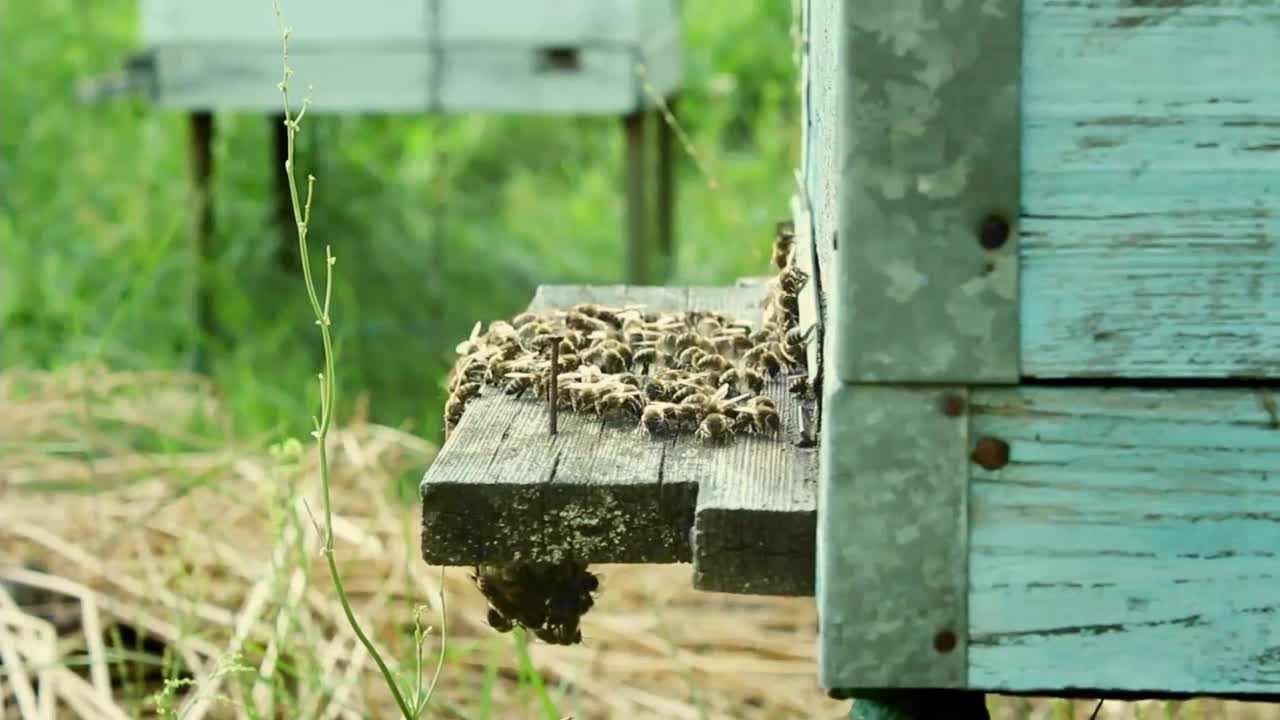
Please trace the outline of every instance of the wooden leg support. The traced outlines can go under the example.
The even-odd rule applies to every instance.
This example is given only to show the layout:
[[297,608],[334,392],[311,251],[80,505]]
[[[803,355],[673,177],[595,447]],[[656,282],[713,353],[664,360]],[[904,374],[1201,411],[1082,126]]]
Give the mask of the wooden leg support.
[[645,284],[649,278],[646,233],[646,182],[645,123],[646,112],[640,111],[622,116],[626,148],[625,152],[626,258],[626,283],[633,285]]
[[676,169],[674,141],[675,131],[672,124],[678,116],[677,111],[678,94],[674,94],[666,100],[667,109],[670,114],[670,120],[660,112],[655,113],[658,127],[657,148],[657,202],[658,250],[661,266],[661,280],[668,283],[675,272],[674,221],[677,190],[676,181]]
[[851,720],[926,720],[934,718],[947,718],[951,720],[991,720],[985,704],[985,697],[982,693],[948,690],[904,690],[860,697],[854,700],[850,714]]
[[198,336],[195,345],[194,369],[198,372],[207,372],[209,368],[208,343],[218,332],[209,280],[210,271],[215,255],[213,246],[212,157],[211,147],[214,129],[213,117],[211,111],[196,111],[189,114],[189,157],[191,166],[194,213],[192,231],[196,265],[195,280],[195,311]]

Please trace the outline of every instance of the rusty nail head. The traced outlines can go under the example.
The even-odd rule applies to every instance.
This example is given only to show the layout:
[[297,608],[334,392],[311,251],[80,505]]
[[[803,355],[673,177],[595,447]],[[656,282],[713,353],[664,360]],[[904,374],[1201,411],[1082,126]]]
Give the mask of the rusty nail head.
[[1003,467],[1009,462],[1010,452],[1009,443],[996,438],[984,437],[979,439],[970,455],[971,461],[990,471],[997,470]]
[[963,397],[954,393],[947,393],[942,397],[941,404],[941,410],[944,415],[951,417],[956,417],[963,414],[966,407],[966,403]]
[[933,638],[933,646],[936,651],[943,654],[951,652],[957,646],[957,638],[954,632],[949,629],[944,629],[935,634]]
[[1001,214],[992,214],[983,218],[979,228],[979,241],[982,247],[988,250],[996,250],[1003,246],[1007,241],[1010,235],[1011,229],[1009,221]]

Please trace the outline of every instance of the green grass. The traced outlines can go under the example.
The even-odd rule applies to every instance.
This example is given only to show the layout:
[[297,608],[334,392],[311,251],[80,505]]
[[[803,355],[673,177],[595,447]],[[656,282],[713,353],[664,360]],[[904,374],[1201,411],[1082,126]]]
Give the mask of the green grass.
[[[510,316],[521,309],[538,283],[549,282],[615,283],[623,279],[621,137],[617,119],[567,116],[315,116],[298,144],[299,164],[321,179],[315,198],[313,248],[330,244],[341,262],[332,297],[342,416],[366,392],[374,418],[438,440],[443,379],[456,344],[476,321]],[[120,369],[190,368],[197,343],[192,304],[197,266],[188,230],[191,201],[185,116],[132,99],[85,107],[73,99],[76,81],[113,68],[138,45],[134,1],[7,3],[0,10],[0,81],[5,105],[0,124],[0,313],[7,335],[0,345],[0,367],[52,367],[93,359]],[[677,283],[721,283],[765,270],[773,221],[785,216],[799,147],[798,106],[788,3],[720,1],[683,4],[687,73],[680,118],[717,186],[683,153],[679,166]],[[300,276],[277,268],[273,158],[267,119],[253,114],[218,113],[214,145],[217,260],[208,272],[218,316],[232,343],[212,342],[210,370],[235,413],[237,435],[302,435],[319,398],[312,379],[323,358]],[[432,202],[437,172],[444,173],[443,215]],[[434,243],[432,227],[442,225],[444,242]]]

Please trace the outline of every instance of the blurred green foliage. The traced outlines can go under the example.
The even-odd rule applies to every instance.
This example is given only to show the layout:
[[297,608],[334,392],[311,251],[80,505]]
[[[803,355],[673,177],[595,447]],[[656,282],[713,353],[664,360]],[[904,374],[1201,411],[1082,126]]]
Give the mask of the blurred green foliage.
[[[538,282],[612,283],[623,279],[621,167],[622,137],[616,118],[475,116],[330,116],[308,114],[299,137],[299,168],[318,176],[311,237],[318,258],[328,242],[337,258],[334,312],[342,408],[367,392],[373,418],[437,438],[444,377],[457,344],[476,323],[513,315],[526,304]],[[136,3],[131,0],[49,0],[0,5],[0,310],[2,366],[50,367],[92,360],[118,368],[190,368],[197,339],[192,302],[197,268],[189,231],[191,201],[186,117],[130,98],[88,107],[74,100],[75,83],[116,67],[137,46]],[[680,152],[675,283],[727,283],[739,276],[766,273],[772,224],[786,214],[799,147],[798,102],[790,4],[761,0],[683,2],[687,86],[680,103],[681,121],[708,171]],[[318,337],[299,276],[280,269],[272,259],[279,241],[269,124],[261,115],[217,113],[214,146],[217,259],[207,273],[229,341],[211,341],[211,371],[230,404],[240,433],[299,433],[318,406],[315,374],[322,364]]]

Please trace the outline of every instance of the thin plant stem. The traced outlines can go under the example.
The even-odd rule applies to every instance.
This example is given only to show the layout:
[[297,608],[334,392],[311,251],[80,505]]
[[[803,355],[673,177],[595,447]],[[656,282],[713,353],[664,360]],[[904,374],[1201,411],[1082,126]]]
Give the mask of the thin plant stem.
[[[296,134],[310,101],[307,97],[297,115],[292,116],[287,85],[293,70],[288,65],[288,38],[291,31],[285,26],[279,3],[273,3],[282,34],[283,78],[279,86],[283,97],[287,142],[285,167],[294,217],[296,223],[301,264],[307,293],[321,333],[324,356],[324,370],[319,376],[321,395],[321,412],[312,435],[317,440],[323,506],[324,534],[324,554],[335,590],[348,624],[375,662],[403,717],[408,720],[418,716],[407,702],[392,671],[363,630],[354,614],[336,562],[327,449],[327,436],[332,423],[336,402],[336,371],[331,332],[330,302],[332,295],[333,266],[337,260],[326,245],[324,298],[322,303],[317,292],[310,265],[307,240],[315,179],[313,175],[307,175],[307,191],[305,205],[300,198],[294,168],[294,154]],[[430,691],[422,704],[429,702]]]

